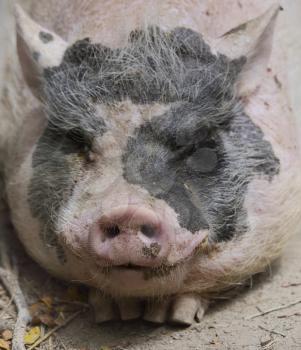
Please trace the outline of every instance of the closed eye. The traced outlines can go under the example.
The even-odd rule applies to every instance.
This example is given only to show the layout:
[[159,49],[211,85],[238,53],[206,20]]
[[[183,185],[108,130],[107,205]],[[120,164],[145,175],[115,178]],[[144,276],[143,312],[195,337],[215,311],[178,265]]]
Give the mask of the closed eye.
[[200,128],[198,129],[179,129],[176,136],[175,142],[177,147],[185,147],[203,142],[207,139],[209,134],[209,130],[205,128]]
[[72,129],[65,134],[66,138],[78,145],[78,146],[83,148],[91,144],[91,140],[89,138],[82,130],[78,129]]
[[194,153],[196,149],[196,146],[193,144],[184,146],[176,146],[173,152],[174,158],[173,156],[173,161],[180,161],[185,159]]
[[216,169],[216,168],[218,164],[218,156],[216,150],[211,148],[206,147],[202,147],[202,148],[197,149],[192,155],[187,158],[186,165],[192,170],[201,173],[209,173]]
[[63,140],[62,144],[68,153],[76,153],[82,157],[85,161],[89,163],[93,162],[95,158],[94,153],[92,149],[93,139],[87,135],[86,135],[79,129],[73,129],[65,133],[62,136],[62,140]]

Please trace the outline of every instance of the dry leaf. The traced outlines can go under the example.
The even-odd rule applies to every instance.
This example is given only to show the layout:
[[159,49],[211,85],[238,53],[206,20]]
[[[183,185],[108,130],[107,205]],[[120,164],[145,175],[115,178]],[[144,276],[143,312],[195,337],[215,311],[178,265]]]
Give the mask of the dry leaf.
[[31,305],[30,304],[29,310],[32,318],[35,319],[39,319],[39,315],[46,313],[50,312],[49,311],[48,307],[43,303],[42,302],[38,302]]
[[0,339],[0,349],[6,350],[10,350],[10,343],[7,341],[3,339]]
[[51,308],[53,304],[53,299],[49,296],[43,296],[41,299],[42,302],[49,308]]
[[49,327],[53,327],[57,325],[56,320],[56,318],[49,314],[43,314],[39,316],[39,320],[45,325]]
[[11,331],[7,329],[8,330],[4,330],[2,333],[2,338],[7,341],[7,340],[11,340],[13,336],[13,335],[12,331]]
[[40,337],[41,335],[41,331],[39,327],[33,327],[27,332],[26,333],[24,337],[24,342],[26,345],[30,345],[35,343]]
[[53,308],[49,308],[47,305],[42,302],[37,302],[39,303],[32,304],[29,309],[32,319],[32,324],[35,325],[39,325],[42,323],[46,325],[47,326],[52,327],[56,325],[55,319],[56,320],[58,316],[58,314],[57,310]]

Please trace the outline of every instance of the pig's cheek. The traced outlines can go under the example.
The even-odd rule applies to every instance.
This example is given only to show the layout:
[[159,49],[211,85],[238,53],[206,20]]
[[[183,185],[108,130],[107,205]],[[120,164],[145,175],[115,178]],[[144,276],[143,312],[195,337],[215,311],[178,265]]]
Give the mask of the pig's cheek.
[[[54,274],[58,277],[65,279],[80,279],[81,274],[85,278],[87,277],[87,273],[82,265],[75,261],[76,257],[67,252],[66,264],[62,264],[58,259],[55,250],[47,246],[41,239],[41,223],[37,219],[33,217],[28,202],[28,187],[33,174],[31,165],[32,163],[32,151],[20,167],[18,171],[13,175],[12,175],[7,187],[8,198],[11,214],[11,218],[19,238],[29,255],[33,257],[36,261],[46,269]],[[77,266],[78,267],[74,270],[73,266]]]
[[63,218],[62,220],[58,219],[57,227],[59,234],[59,241],[65,248],[69,250],[73,253],[81,260],[89,253],[87,245],[90,230],[91,222],[91,218],[87,217],[83,217],[75,214],[71,214],[72,210],[69,209],[73,207],[72,203],[75,202],[74,198],[71,198],[66,208],[62,209],[58,216],[59,218]]
[[[232,281],[239,281],[253,274],[261,271],[278,256],[290,236],[298,232],[301,222],[300,209],[299,204],[301,201],[301,176],[298,172],[298,167],[294,167],[288,168],[275,177],[270,183],[268,180],[257,178],[250,182],[245,199],[244,208],[247,213],[249,228],[239,239],[225,242],[216,250],[207,256],[199,256],[194,263],[183,286],[183,292],[195,290],[202,292],[210,290],[217,289],[217,285],[227,286]],[[297,159],[295,164],[298,164]]]
[[116,174],[106,173],[105,169],[101,169],[97,168],[97,173],[93,174],[90,173],[85,175],[77,182],[72,191],[72,195],[64,206],[62,206],[58,215],[57,230],[60,232],[59,239],[63,244],[81,255],[86,253],[90,229],[93,225],[100,217],[110,199],[120,204],[121,196],[123,193],[121,190],[114,197],[114,190],[117,186],[120,190],[120,183],[122,181],[121,172],[116,171]]
[[[28,201],[28,188],[33,175],[31,166],[32,160],[31,153],[25,160],[17,172],[13,175],[11,177],[7,187],[8,199],[10,207],[12,220],[15,228],[16,228],[21,241],[22,241],[30,255],[39,261],[45,260],[45,247],[40,237],[40,229],[41,229],[39,221],[32,216]],[[50,258],[51,254],[47,257]]]

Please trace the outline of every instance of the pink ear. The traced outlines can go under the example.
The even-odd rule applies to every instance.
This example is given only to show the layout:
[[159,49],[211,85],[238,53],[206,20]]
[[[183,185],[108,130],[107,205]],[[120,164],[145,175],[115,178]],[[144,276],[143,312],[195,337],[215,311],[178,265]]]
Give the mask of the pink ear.
[[32,20],[19,5],[15,5],[15,14],[17,29],[17,48],[19,59],[23,72],[25,80],[28,85],[36,96],[40,97],[39,93],[40,77],[43,71],[43,69],[59,65],[61,62],[68,45],[63,39],[54,33],[44,28]]
[[259,85],[268,64],[271,54],[273,42],[273,37],[276,21],[278,14],[281,9],[278,5],[274,5],[262,15],[231,30],[226,33],[214,43],[215,49],[233,59],[244,56],[247,60],[242,72],[237,83],[237,91],[240,96],[247,96],[254,92]]

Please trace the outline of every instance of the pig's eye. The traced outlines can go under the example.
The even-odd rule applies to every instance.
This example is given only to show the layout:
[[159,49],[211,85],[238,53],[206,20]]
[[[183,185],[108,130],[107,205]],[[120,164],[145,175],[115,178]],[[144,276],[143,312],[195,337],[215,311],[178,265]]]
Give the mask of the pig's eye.
[[208,147],[203,147],[196,149],[196,150],[186,161],[187,166],[192,170],[197,172],[204,173],[209,173],[213,171],[217,166],[218,162],[218,158],[216,150]]
[[185,129],[181,129],[177,132],[175,141],[177,149],[184,147],[189,147],[194,144],[202,142],[208,138],[209,133],[208,129],[203,128],[195,130],[192,130],[188,128],[187,129],[183,128]]
[[186,163],[186,166],[190,171],[200,173],[210,173],[215,170],[218,164],[218,148],[215,140],[213,136],[211,137],[207,132],[206,137],[203,133],[200,138],[194,137],[191,142],[184,145],[177,145],[174,149],[174,160],[181,163],[181,164]]
[[75,130],[70,130],[65,136],[69,142],[70,145],[74,152],[75,152],[84,157],[87,162],[93,162],[95,158],[94,152],[92,150],[92,140],[86,135],[85,135],[79,130],[73,129]]
[[68,131],[65,136],[69,141],[74,143],[74,145],[81,149],[82,149],[86,148],[89,144],[90,142],[87,136],[80,130],[76,129],[71,129],[73,130]]

